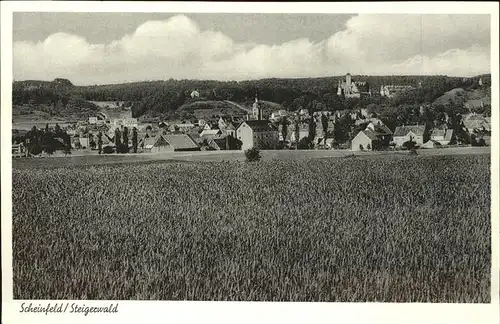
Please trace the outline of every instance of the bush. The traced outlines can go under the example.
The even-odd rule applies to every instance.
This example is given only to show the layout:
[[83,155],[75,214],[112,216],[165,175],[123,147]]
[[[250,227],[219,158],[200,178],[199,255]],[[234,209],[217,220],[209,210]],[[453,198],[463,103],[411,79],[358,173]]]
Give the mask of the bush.
[[106,154],[110,154],[114,152],[114,148],[111,146],[107,146],[103,147],[103,153]]
[[245,154],[247,162],[255,162],[260,160],[261,159],[260,150],[254,147],[255,148],[251,148],[245,151]]
[[309,138],[305,137],[301,139],[300,139],[297,145],[298,149],[312,149],[313,147],[313,143]]

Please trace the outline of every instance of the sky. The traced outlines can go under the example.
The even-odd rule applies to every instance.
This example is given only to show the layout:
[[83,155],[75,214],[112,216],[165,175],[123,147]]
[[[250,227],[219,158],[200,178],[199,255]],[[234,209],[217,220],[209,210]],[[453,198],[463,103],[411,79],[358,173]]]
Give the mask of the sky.
[[442,74],[452,76],[472,76],[490,72],[490,15],[473,15],[351,14],[219,14],[143,13],[14,13],[13,28],[13,74],[15,80],[51,80],[58,77],[66,78],[78,85],[104,84],[151,80],[182,79],[243,80],[277,77],[317,77],[342,75],[347,73],[369,75],[419,75]]

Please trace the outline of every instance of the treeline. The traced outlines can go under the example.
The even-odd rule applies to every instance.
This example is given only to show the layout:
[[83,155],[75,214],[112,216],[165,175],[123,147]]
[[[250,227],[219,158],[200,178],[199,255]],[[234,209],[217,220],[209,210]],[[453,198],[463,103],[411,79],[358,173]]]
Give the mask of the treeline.
[[[13,104],[30,103],[56,105],[61,102],[63,109],[71,99],[91,101],[124,101],[133,103],[132,111],[135,118],[143,115],[158,116],[172,116],[180,106],[193,100],[190,95],[195,89],[200,95],[197,100],[227,100],[249,104],[258,95],[260,100],[276,102],[287,110],[295,110],[303,108],[310,110],[339,110],[364,108],[372,104],[396,107],[401,105],[431,103],[445,92],[458,87],[468,88],[477,83],[477,79],[441,76],[352,76],[353,81],[365,81],[369,83],[373,96],[365,98],[349,99],[337,95],[337,86],[339,81],[344,80],[343,76],[337,77],[282,79],[275,78],[237,82],[233,81],[191,80],[175,80],[140,82],[121,84],[86,86],[73,86],[69,80],[57,79],[51,82],[35,81],[13,82]],[[389,84],[404,85],[412,85],[416,89],[396,98],[389,99],[379,96],[380,86]],[[488,78],[482,77],[484,82]],[[308,102],[307,107],[303,102]]]

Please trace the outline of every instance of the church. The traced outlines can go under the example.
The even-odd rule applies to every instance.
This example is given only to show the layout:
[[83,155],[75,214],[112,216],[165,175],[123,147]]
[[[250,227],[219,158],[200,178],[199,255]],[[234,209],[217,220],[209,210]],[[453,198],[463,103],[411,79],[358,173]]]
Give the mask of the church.
[[339,96],[343,95],[347,98],[359,98],[362,96],[370,96],[371,94],[368,82],[360,81],[353,81],[350,73],[347,73],[345,77],[345,81],[340,81],[339,79],[337,94]]

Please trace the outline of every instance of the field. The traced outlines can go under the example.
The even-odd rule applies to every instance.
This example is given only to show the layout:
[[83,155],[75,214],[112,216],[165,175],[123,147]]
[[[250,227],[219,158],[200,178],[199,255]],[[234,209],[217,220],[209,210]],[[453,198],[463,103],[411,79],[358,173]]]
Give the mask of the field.
[[253,164],[238,161],[146,163],[27,168],[13,168],[13,261],[14,299],[111,299],[302,301],[465,302],[489,302],[491,257],[490,234],[490,155],[434,156],[373,155],[342,158],[268,160]]

